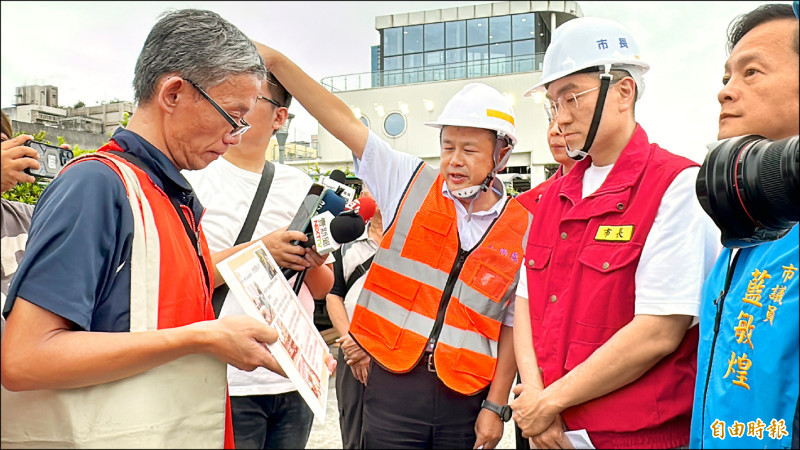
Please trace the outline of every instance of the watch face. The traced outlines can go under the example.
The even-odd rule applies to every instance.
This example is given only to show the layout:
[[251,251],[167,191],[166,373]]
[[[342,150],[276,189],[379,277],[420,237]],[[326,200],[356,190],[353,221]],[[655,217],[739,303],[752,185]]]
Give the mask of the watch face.
[[511,418],[512,414],[512,412],[511,408],[507,405],[506,405],[501,408],[502,413],[501,417],[504,422],[508,422]]

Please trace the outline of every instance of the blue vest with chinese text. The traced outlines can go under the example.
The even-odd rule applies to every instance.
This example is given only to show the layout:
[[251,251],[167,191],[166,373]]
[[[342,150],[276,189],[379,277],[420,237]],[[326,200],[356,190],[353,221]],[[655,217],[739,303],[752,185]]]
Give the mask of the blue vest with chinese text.
[[731,250],[725,248],[705,283],[701,307],[697,378],[694,400],[690,448],[791,448],[793,423],[798,402],[798,387],[800,358],[798,281],[800,277],[798,255],[799,226],[795,225],[789,233],[779,240],[740,250],[727,296],[720,295],[724,288]]

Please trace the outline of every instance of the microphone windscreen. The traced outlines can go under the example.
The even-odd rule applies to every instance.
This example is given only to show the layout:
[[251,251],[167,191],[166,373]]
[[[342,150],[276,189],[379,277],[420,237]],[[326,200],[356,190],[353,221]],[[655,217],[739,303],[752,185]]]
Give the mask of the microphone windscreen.
[[354,241],[364,233],[365,227],[365,223],[359,216],[351,215],[342,215],[334,218],[330,223],[330,230],[331,236],[337,243],[342,244]]
[[377,206],[373,198],[371,197],[362,196],[352,202],[348,204],[346,210],[354,210],[361,216],[365,223],[369,221],[374,215],[376,211]]
[[316,215],[327,211],[336,216],[345,210],[346,200],[342,197],[338,195],[332,190],[326,189],[322,196],[322,199],[316,212],[314,215]]
[[343,184],[347,185],[347,179],[346,174],[342,171],[338,169],[333,169],[328,176],[328,177],[337,182]]

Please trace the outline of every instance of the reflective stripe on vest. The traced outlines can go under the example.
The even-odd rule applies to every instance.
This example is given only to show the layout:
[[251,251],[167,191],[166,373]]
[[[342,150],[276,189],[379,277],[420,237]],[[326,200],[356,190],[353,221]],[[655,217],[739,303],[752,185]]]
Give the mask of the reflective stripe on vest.
[[[131,168],[135,175],[153,211],[158,233],[161,263],[158,285],[158,329],[172,328],[215,318],[210,300],[211,289],[204,278],[196,250],[187,235],[182,223],[167,196],[150,178],[143,170],[122,158],[104,151],[109,150],[125,151],[112,140],[95,153],[84,155],[72,161],[70,165],[93,159],[105,164],[121,177],[119,170],[114,164],[106,159],[112,159]],[[208,247],[201,226],[198,229],[203,257],[206,267],[213,267]],[[194,222],[187,207],[183,207],[190,224]]]
[[[452,389],[469,395],[488,385],[494,374],[501,323],[516,283],[522,256],[522,243],[527,234],[530,215],[512,198],[477,246],[468,253],[461,270],[451,275],[460,246],[458,239],[455,206],[452,200],[442,195],[441,191],[444,180],[435,169],[422,165],[413,179],[379,248],[356,306],[350,331],[354,337],[381,365],[394,372],[407,372],[418,362],[430,337],[438,340],[434,356],[440,378]],[[432,335],[441,301],[449,301],[438,337]],[[442,299],[449,280],[453,288],[449,299]]]

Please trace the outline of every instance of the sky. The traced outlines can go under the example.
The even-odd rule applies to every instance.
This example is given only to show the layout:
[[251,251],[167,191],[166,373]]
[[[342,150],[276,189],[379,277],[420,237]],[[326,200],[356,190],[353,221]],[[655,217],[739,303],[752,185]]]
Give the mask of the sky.
[[[73,105],[79,101],[92,105],[111,100],[133,100],[132,82],[135,63],[147,34],[166,9],[197,8],[213,10],[238,27],[250,38],[264,43],[286,54],[314,79],[371,71],[370,47],[379,44],[379,34],[375,28],[375,16],[486,3],[479,1],[447,1],[285,2],[281,1],[237,2],[168,1],[148,2],[32,2],[3,0],[0,6],[0,107],[14,106],[15,87],[30,84],[48,84],[58,86],[60,105]],[[627,27],[638,41],[643,57],[652,67],[645,77],[645,93],[637,104],[636,117],[652,141],[673,152],[701,162],[706,152],[705,146],[716,139],[719,105],[715,97],[720,89],[726,55],[726,28],[733,18],[767,2],[739,1],[696,2],[606,1],[578,1],[585,16],[596,16],[614,19]],[[311,134],[317,134],[317,123],[296,101],[289,110],[296,115],[290,127],[289,140],[309,140]],[[519,93],[520,101],[533,101]]]

